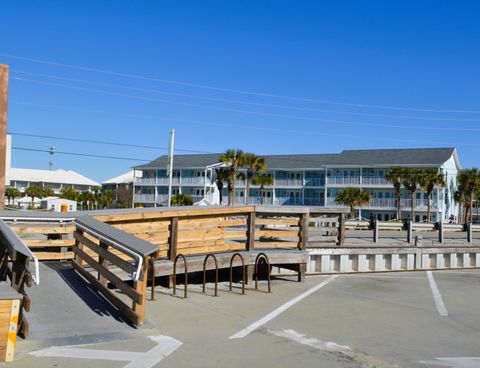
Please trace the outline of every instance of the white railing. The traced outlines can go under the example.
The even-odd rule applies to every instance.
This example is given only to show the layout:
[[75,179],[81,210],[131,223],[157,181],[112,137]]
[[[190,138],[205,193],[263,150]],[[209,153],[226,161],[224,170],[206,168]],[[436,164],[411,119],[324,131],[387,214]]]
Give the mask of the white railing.
[[340,185],[359,185],[360,183],[360,177],[328,177],[327,182],[329,183],[327,184]]
[[275,186],[303,186],[303,179],[275,179]]
[[143,202],[154,202],[155,198],[154,194],[134,194],[133,198],[134,202],[140,203]]
[[204,177],[181,177],[180,180],[180,184],[183,185],[204,185],[206,182],[206,178]]
[[[156,178],[156,184],[163,185],[169,185],[169,178],[167,177]],[[173,177],[172,180],[172,185],[179,185],[180,183],[180,178],[178,177]]]
[[383,177],[367,177],[363,176],[362,179],[362,184],[365,185],[391,185],[391,184],[388,180]]
[[306,178],[305,181],[305,186],[311,187],[314,186],[325,186],[325,179],[323,178]]
[[156,179],[154,178],[136,178],[135,180],[135,184],[138,185],[155,185],[156,183]]
[[[162,195],[158,194],[156,199],[156,203],[164,203],[168,201],[168,194],[160,194]],[[174,196],[173,194],[172,197]]]

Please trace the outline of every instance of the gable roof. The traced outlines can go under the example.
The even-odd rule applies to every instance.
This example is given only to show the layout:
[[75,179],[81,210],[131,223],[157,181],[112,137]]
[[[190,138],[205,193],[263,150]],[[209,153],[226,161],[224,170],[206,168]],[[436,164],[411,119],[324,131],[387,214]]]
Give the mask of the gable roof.
[[[338,154],[303,154],[281,155],[263,155],[269,169],[289,169],[293,168],[304,169],[308,169],[321,168],[327,166],[408,166],[440,166],[450,159],[455,153],[455,148],[417,148],[413,149],[386,149],[364,150],[345,150]],[[178,155],[174,157],[174,169],[180,169],[195,168],[202,169],[208,166],[219,164],[219,158],[220,154],[193,154],[191,155]],[[168,164],[168,156],[164,155],[145,165],[139,165],[134,168],[138,170],[147,169],[166,169]]]
[[79,185],[94,186],[99,186],[101,185],[91,179],[71,170],[62,170],[64,169],[52,170],[26,169],[22,168],[10,168],[8,173],[9,175],[9,180],[14,181],[39,182],[65,184]]
[[132,183],[134,180],[134,171],[132,170],[128,172],[113,178],[106,180],[102,182],[102,185],[111,184],[115,184]]

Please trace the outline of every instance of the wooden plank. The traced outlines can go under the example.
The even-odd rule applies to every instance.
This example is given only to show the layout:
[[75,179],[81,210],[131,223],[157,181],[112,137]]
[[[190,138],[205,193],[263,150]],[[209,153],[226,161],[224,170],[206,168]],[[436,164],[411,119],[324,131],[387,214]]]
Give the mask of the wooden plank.
[[146,296],[147,281],[148,273],[149,261],[149,257],[144,257],[142,265],[142,274],[138,281],[134,281],[134,287],[137,292],[143,296],[141,302],[137,303],[134,302],[132,308],[135,313],[139,316],[138,324],[143,324],[145,318]]
[[177,217],[180,218],[200,216],[208,215],[208,216],[231,215],[239,215],[255,211],[255,206],[243,206],[241,207],[224,207],[212,209],[213,208],[204,208],[206,209],[199,208],[191,209],[193,208],[178,210],[170,210],[154,212],[128,213],[121,214],[103,215],[93,216],[97,220],[109,223],[125,221],[157,219]]
[[36,248],[57,247],[69,247],[74,246],[76,240],[72,239],[62,239],[54,240],[40,239],[42,240],[34,239],[22,239],[23,243],[30,248]]
[[10,362],[8,361],[13,361],[14,357],[14,351],[16,343],[16,339],[18,326],[17,327],[18,322],[18,318],[20,311],[20,300],[11,300],[11,311],[9,321],[8,333],[8,337],[6,347],[5,357],[5,361]]
[[117,276],[113,273],[107,269],[102,267],[102,266],[80,249],[74,247],[73,249],[74,253],[84,260],[90,266],[103,276],[117,288],[123,292],[135,302],[138,303],[142,301],[142,295],[132,288]]
[[179,222],[179,230],[187,230],[201,228],[217,227],[219,228],[223,227],[246,226],[248,220],[244,219],[238,219],[224,220],[221,218],[209,218],[208,221],[204,220],[199,222],[197,219],[188,220],[182,219]]
[[129,321],[136,325],[140,324],[139,323],[140,317],[128,306],[112,292],[110,290],[99,283],[94,276],[87,271],[75,261],[72,261],[72,265],[76,271],[96,288],[100,293],[122,313]]
[[256,225],[287,225],[300,226],[300,221],[296,218],[289,219],[277,218],[261,218],[257,217],[256,220]]
[[34,253],[39,261],[52,260],[69,260],[74,258],[74,253],[72,252],[34,252]]
[[49,225],[36,226],[29,224],[9,224],[10,228],[17,233],[17,235],[23,236],[27,235],[38,234],[67,234],[72,233],[75,229],[75,225],[58,225],[58,224],[47,226]]
[[207,247],[211,245],[221,245],[226,243],[223,239],[219,239],[217,240],[197,241],[193,241],[181,242],[177,243],[177,249],[178,253],[181,253],[181,250],[187,248],[191,248],[195,247],[196,248]]
[[303,250],[306,249],[307,244],[309,235],[309,218],[308,214],[302,214],[301,217],[300,221],[301,225],[300,236],[299,249]]
[[238,250],[244,250],[245,246],[242,244],[224,244],[222,245],[215,245],[204,247],[199,252],[198,248],[186,248],[179,251],[180,254],[189,255],[212,253],[229,251]]
[[130,274],[136,271],[135,266],[129,263],[110,251],[99,247],[99,246],[87,239],[83,236],[79,234],[75,233],[74,235],[75,239],[91,250],[97,253],[102,257],[108,260],[113,264]]
[[207,240],[222,239],[225,233],[225,229],[216,228],[216,229],[197,230],[179,231],[177,237],[178,235],[178,242],[191,241],[199,240],[197,241]]
[[155,221],[151,222],[136,222],[111,224],[115,227],[131,234],[137,233],[154,232],[168,232],[170,224],[170,221]]
[[290,249],[298,248],[299,246],[299,242],[280,242],[282,241],[274,242],[260,242],[256,241],[255,244],[256,249],[269,248]]
[[266,229],[268,230],[257,230],[256,232],[256,236],[259,237],[263,236],[268,237],[300,237],[301,233],[300,231],[296,230],[272,230]]

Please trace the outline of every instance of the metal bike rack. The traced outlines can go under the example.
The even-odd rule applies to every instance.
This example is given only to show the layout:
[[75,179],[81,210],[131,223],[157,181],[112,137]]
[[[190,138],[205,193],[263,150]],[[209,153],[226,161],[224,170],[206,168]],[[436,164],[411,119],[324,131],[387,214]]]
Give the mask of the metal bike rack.
[[151,266],[151,296],[150,300],[153,301],[155,300],[155,278],[155,264],[154,259],[150,258],[150,260],[149,262]]
[[270,272],[270,264],[268,258],[268,257],[265,253],[261,253],[259,254],[258,254],[255,260],[255,290],[258,290],[258,268],[259,264],[263,261],[263,262],[267,267],[267,273],[268,289],[268,293],[271,293]]
[[188,269],[186,257],[182,254],[178,254],[175,258],[174,262],[173,273],[173,295],[176,295],[176,272],[177,262],[180,257],[182,258],[184,262],[185,280],[184,294],[184,298],[187,298],[188,278]]
[[245,262],[243,257],[240,253],[236,253],[232,255],[230,262],[230,273],[229,290],[232,291],[233,270],[233,262],[235,258],[235,257],[239,256],[242,263],[242,295],[245,294],[245,287],[246,277]]
[[206,291],[206,276],[207,272],[206,267],[207,262],[210,257],[213,257],[215,264],[215,291],[214,296],[218,296],[218,265],[216,256],[214,254],[210,253],[205,257],[203,265],[203,291],[201,292],[205,293]]

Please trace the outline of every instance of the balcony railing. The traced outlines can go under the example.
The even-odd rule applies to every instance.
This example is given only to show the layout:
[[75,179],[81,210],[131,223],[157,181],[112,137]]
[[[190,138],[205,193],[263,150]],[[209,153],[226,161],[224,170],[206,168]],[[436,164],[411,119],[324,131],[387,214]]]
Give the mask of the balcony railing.
[[388,180],[383,177],[367,177],[363,176],[362,179],[362,185],[391,185],[391,184]]
[[135,178],[135,184],[138,185],[155,185],[156,183],[156,179],[154,178]]
[[[367,208],[380,208],[397,209],[397,200],[394,198],[371,198],[369,205],[362,207]],[[428,199],[416,199],[414,201],[415,209],[420,210],[427,210],[428,204]],[[411,199],[401,199],[400,205],[402,210],[406,210],[411,209]],[[337,206],[340,205],[336,203],[335,198],[327,198],[327,206]],[[431,209],[437,209],[437,205],[436,201],[432,200],[432,204]]]
[[282,186],[286,186],[288,187],[293,186],[297,187],[299,186],[303,186],[303,179],[275,179],[275,186],[279,187]]
[[359,176],[357,177],[328,177],[327,182],[329,183],[327,184],[340,185],[359,185],[360,183],[360,178]]
[[305,181],[305,186],[309,187],[320,186],[325,186],[325,179],[323,178],[306,178]]
[[153,202],[155,201],[155,197],[154,194],[134,194],[133,198],[134,202],[138,203],[147,202]]
[[[199,185],[203,186],[205,183],[209,183],[205,177],[181,177],[183,178],[176,177],[172,177],[172,185]],[[138,178],[134,181],[136,185],[169,185],[169,177],[162,177],[160,178]]]
[[180,180],[180,184],[183,185],[203,185],[207,182],[205,177],[181,177]]

